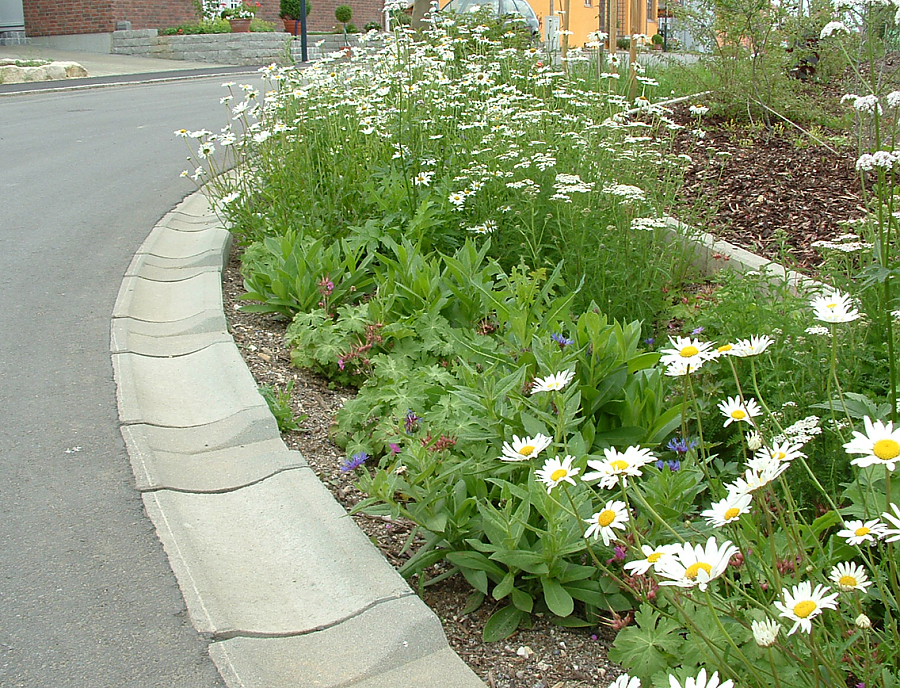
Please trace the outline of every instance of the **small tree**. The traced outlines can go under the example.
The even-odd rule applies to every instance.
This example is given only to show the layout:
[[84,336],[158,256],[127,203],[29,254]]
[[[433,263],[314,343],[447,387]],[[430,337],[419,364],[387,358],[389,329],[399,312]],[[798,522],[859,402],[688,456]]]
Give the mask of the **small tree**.
[[335,17],[342,25],[345,43],[347,42],[347,24],[352,20],[352,8],[347,5],[338,5],[335,10]]

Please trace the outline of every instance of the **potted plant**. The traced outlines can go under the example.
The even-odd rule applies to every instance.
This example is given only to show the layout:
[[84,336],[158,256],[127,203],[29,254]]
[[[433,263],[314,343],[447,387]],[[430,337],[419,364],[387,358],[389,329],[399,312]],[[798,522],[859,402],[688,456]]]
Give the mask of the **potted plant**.
[[250,31],[250,24],[257,11],[262,5],[258,2],[251,4],[244,2],[235,7],[223,7],[221,14],[222,18],[227,19],[231,27],[232,33],[244,33]]
[[[301,5],[300,0],[280,0],[280,10],[279,15],[283,22],[285,31],[295,36],[300,33]],[[306,14],[309,15],[313,4],[308,0],[306,2]]]
[[347,33],[347,25],[352,18],[352,8],[347,5],[338,5],[335,10],[335,19],[342,24],[343,33],[345,46],[341,49],[346,51],[349,56],[350,48],[348,44]]
[[657,50],[662,50],[663,48],[664,39],[662,35],[657,33],[652,36],[651,39],[652,49]]

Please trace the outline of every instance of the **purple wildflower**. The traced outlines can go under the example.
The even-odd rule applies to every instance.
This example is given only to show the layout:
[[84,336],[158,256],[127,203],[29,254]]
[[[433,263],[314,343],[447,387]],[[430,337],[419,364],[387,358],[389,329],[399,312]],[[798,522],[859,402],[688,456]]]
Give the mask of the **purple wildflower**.
[[412,434],[419,429],[419,421],[422,419],[416,415],[411,409],[408,409],[404,423],[406,434]]
[[389,443],[389,446],[391,453],[395,454],[399,454],[401,452],[401,448],[398,444],[394,443]]
[[340,467],[341,472],[349,472],[361,466],[369,457],[367,453],[363,452],[359,452],[354,454],[344,463]]
[[551,338],[559,344],[560,348],[564,348],[565,346],[573,344],[574,340],[567,338],[561,333],[552,333]]
[[700,334],[706,329],[702,326],[700,326],[691,331],[692,336],[695,336]]
[[661,460],[657,460],[655,464],[657,469],[661,471],[667,467],[672,472],[676,472],[680,470],[680,462],[677,460],[673,460],[665,461]]
[[648,347],[652,347],[655,341],[656,340],[652,337],[643,340],[644,344],[648,346]]
[[667,442],[666,448],[681,455],[685,454],[690,450],[697,446],[697,442],[693,440],[676,437]]

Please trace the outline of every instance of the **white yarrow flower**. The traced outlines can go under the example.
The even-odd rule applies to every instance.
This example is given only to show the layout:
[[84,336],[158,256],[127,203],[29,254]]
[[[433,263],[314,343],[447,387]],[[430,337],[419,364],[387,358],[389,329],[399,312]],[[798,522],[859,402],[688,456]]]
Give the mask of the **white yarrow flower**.
[[751,628],[755,642],[761,647],[767,648],[772,646],[776,641],[781,629],[780,623],[775,620],[768,618],[762,621],[751,621]]

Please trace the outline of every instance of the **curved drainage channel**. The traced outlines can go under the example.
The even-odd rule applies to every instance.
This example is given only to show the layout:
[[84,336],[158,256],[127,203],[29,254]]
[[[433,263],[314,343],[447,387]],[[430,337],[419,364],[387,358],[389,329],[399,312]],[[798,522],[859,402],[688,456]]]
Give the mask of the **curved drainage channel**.
[[[419,599],[316,478],[300,453],[288,450],[229,333],[222,309],[221,276],[231,240],[200,191],[185,199],[154,228],[127,269],[112,316],[111,343],[120,418],[138,489],[177,576],[194,626],[212,640],[209,652],[229,686],[252,688],[310,687],[399,688],[405,687],[484,688],[484,684],[449,647],[437,617]],[[696,265],[708,273],[722,268],[766,271],[801,289],[816,285],[798,274],[671,220],[672,238],[694,251]]]

